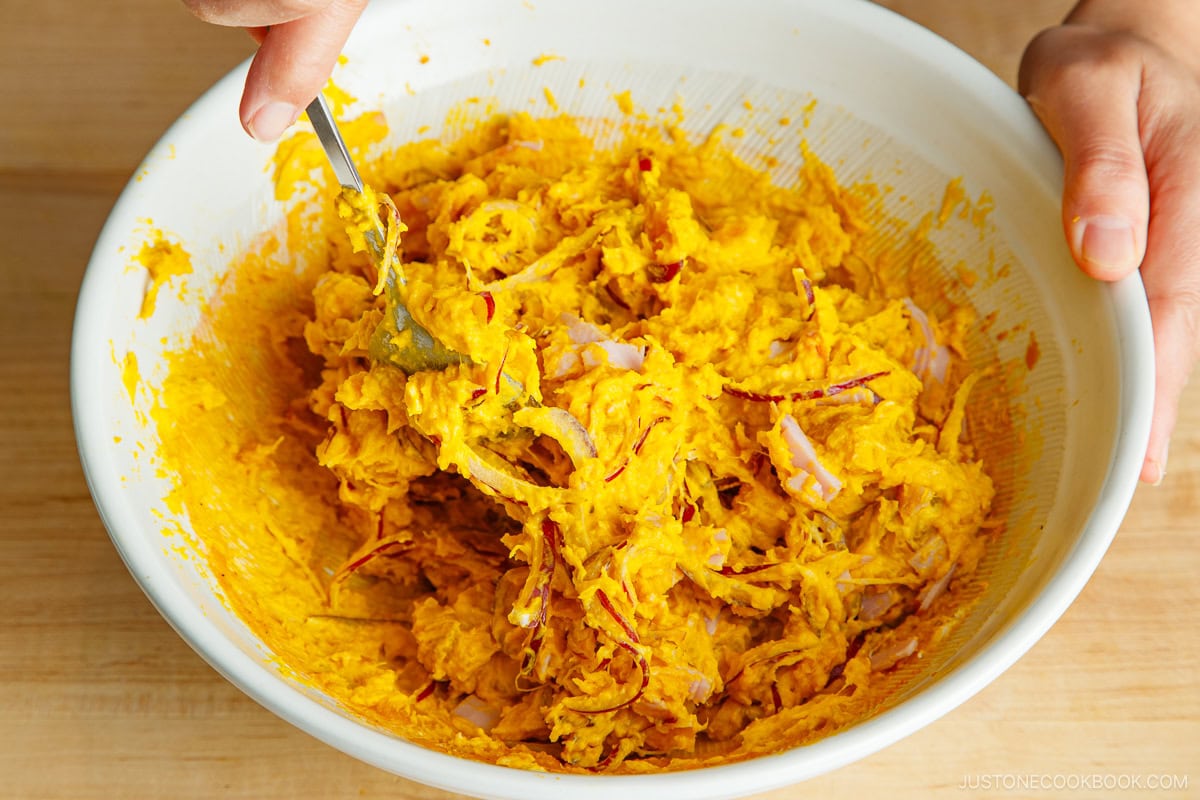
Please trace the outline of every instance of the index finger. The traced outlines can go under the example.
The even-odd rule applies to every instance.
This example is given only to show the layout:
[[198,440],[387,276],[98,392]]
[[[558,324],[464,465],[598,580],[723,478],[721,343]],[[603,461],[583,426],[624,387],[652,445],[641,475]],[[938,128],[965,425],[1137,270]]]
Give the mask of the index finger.
[[271,26],[266,32],[248,73],[240,111],[243,126],[256,140],[269,141],[278,138],[298,117],[328,79],[344,44],[366,4],[366,0],[333,0],[319,12],[285,23]]

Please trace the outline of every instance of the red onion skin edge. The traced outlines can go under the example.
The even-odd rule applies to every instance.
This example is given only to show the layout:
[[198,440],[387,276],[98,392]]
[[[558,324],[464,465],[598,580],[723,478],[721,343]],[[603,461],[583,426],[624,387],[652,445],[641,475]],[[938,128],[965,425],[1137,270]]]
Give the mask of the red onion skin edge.
[[494,392],[499,396],[501,381],[508,354],[508,349],[506,347],[499,364],[496,375],[494,387]]
[[407,542],[392,541],[384,544],[369,552],[347,566],[344,572],[345,578],[353,574],[359,569],[377,557]]
[[678,261],[665,264],[653,265],[647,269],[649,280],[653,283],[667,283],[674,279],[680,272],[683,265],[683,261]]
[[739,569],[727,566],[718,570],[719,574],[726,576],[733,576],[750,574],[768,569],[779,565],[775,563],[763,564],[744,567]]
[[619,710],[632,704],[642,697],[649,682],[649,669],[647,660],[635,647],[640,641],[636,631],[623,616],[615,608],[606,594],[603,590],[597,590],[596,597],[601,606],[617,623],[628,638],[626,641],[616,641],[617,646],[631,654],[638,665],[642,675],[640,687],[631,697],[614,706],[600,709],[577,709],[578,713],[589,715],[607,713]]
[[[642,432],[632,448],[633,455],[638,455],[652,429],[658,424],[667,421],[668,417],[663,416],[655,419]],[[618,468],[604,478],[605,483],[615,480],[629,466],[629,458],[626,458]]]
[[596,595],[599,602],[602,607],[618,624],[632,643],[639,643],[639,638],[636,632],[629,623],[615,608],[606,594],[603,590],[597,590]]
[[781,402],[787,400],[797,401],[818,399],[835,396],[845,391],[862,386],[871,381],[891,373],[887,371],[879,371],[822,388],[787,394],[768,394],[755,392],[727,386],[722,389],[726,394],[746,400],[756,402]]

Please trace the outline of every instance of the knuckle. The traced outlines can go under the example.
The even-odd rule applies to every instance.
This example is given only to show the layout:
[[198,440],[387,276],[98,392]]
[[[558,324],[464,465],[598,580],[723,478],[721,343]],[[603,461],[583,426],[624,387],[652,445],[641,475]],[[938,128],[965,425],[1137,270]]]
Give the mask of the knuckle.
[[1044,29],[1035,35],[1026,46],[1022,58],[1023,68],[1026,63],[1032,65],[1047,61],[1059,50],[1059,42],[1063,36],[1063,30],[1061,25]]
[[1096,35],[1091,46],[1091,61],[1095,64],[1122,70],[1133,68],[1140,69],[1147,43],[1132,34],[1120,32],[1105,32]]
[[1130,143],[1115,139],[1097,139],[1081,144],[1071,155],[1077,172],[1091,180],[1107,183],[1131,180],[1135,180],[1141,183],[1146,181],[1145,158],[1139,143]]
[[270,0],[269,4],[273,14],[282,21],[296,19],[307,16],[321,10],[330,4],[330,0]]
[[1046,82],[1047,71],[1054,68],[1058,47],[1056,43],[1061,39],[1063,29],[1056,27],[1041,31],[1030,41],[1022,55],[1018,73],[1018,88],[1021,94],[1028,96],[1038,91],[1039,87]]
[[234,0],[183,0],[184,4],[194,16],[205,22],[227,25],[250,26],[271,25],[287,22],[311,15],[327,7],[332,0],[248,0],[241,2]]
[[1200,82],[1195,84],[1187,83],[1166,90],[1156,85],[1149,86],[1143,95],[1145,110],[1142,121],[1142,128],[1147,141],[1147,152],[1157,161],[1171,166],[1170,173],[1177,174],[1182,166],[1191,178],[1196,178],[1200,168]]
[[218,24],[222,22],[223,18],[219,4],[214,3],[209,0],[183,0],[183,4],[193,16],[202,21],[208,23]]
[[1032,39],[1023,56],[1020,72],[1022,93],[1048,93],[1071,92],[1074,87],[1116,79],[1120,76],[1138,76],[1145,54],[1144,42],[1129,34],[1105,32],[1073,25],[1067,25],[1044,30]]

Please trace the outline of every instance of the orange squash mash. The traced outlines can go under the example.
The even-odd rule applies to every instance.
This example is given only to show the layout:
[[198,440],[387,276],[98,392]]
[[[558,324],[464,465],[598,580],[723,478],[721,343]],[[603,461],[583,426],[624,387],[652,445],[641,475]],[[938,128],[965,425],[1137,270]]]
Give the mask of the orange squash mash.
[[[404,224],[391,272],[383,275],[361,245],[361,216],[347,229],[323,180],[286,241],[246,254],[220,289],[192,346],[174,354],[157,411],[163,469],[183,478],[171,501],[188,517],[231,604],[293,674],[369,721],[445,752],[530,769],[638,772],[722,763],[809,742],[868,716],[895,686],[888,677],[932,647],[961,610],[954,587],[971,576],[990,539],[993,486],[964,423],[973,373],[962,344],[973,314],[963,306],[939,318],[910,294],[903,271],[864,246],[872,234],[870,193],[839,187],[830,171],[809,154],[798,188],[782,189],[725,150],[718,134],[698,143],[674,131],[628,127],[612,147],[599,147],[570,120],[516,115],[487,122],[454,144],[416,142],[370,165],[367,179],[392,198]],[[388,360],[396,303],[462,360],[444,369],[407,374]],[[312,154],[313,142],[295,141],[288,152]]]

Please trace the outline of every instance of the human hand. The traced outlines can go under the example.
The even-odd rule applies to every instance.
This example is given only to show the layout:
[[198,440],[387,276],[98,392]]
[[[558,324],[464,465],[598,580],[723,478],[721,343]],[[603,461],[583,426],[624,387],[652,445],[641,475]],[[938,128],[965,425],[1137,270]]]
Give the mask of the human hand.
[[1180,396],[1200,353],[1200,16],[1189,0],[1157,0],[1152,5],[1126,0],[1084,0],[1062,25],[1042,32],[1027,47],[1020,70],[1020,89],[1062,151],[1066,167],[1062,215],[1068,242],[1077,264],[1089,275],[1102,280],[1117,280],[1140,267],[1151,313],[1155,343],[1156,391],[1150,437],[1140,479],[1157,484],[1165,474],[1169,439],[1175,425]]
[[274,141],[294,122],[328,79],[342,47],[368,0],[183,0],[185,5],[201,20],[217,24],[247,28],[260,45],[249,70],[239,112],[243,126],[250,135],[261,141]]

